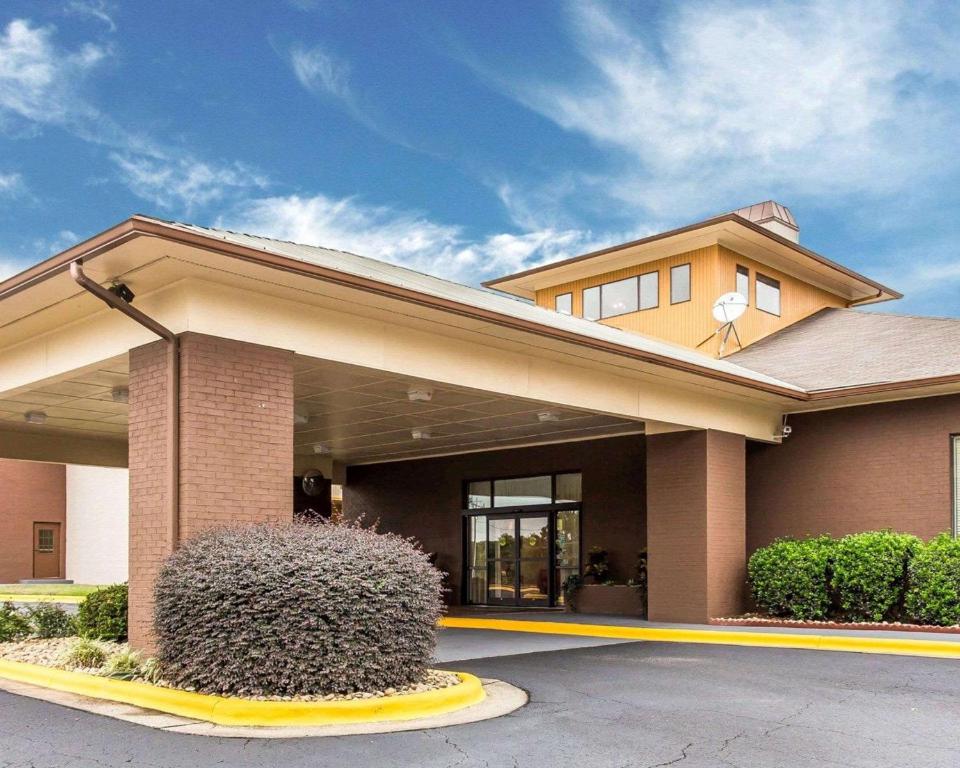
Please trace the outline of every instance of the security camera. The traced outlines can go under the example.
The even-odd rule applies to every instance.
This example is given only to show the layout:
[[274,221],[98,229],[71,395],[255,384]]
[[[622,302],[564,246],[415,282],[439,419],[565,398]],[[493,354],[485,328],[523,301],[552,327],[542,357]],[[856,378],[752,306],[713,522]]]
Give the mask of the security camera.
[[781,436],[785,438],[789,437],[792,433],[792,426],[788,425],[782,425]]

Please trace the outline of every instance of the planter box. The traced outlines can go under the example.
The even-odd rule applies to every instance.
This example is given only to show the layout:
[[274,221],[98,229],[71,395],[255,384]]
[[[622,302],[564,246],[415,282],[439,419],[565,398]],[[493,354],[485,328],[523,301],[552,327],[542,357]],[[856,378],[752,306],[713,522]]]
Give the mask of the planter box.
[[644,616],[641,594],[636,588],[625,585],[583,585],[575,594],[569,609],[573,613],[624,616]]

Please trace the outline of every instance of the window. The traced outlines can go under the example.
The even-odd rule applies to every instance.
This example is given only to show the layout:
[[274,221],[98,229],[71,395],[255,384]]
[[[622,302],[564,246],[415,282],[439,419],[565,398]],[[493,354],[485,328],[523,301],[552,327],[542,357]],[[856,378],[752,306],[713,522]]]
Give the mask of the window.
[[583,304],[583,317],[588,320],[596,320],[600,319],[600,286],[584,289],[582,294]]
[[492,507],[492,502],[491,481],[480,481],[468,483],[467,504],[467,509],[486,509]]
[[601,318],[607,318],[638,311],[638,295],[637,278],[633,277],[601,285]]
[[644,310],[656,308],[659,302],[659,287],[658,272],[650,272],[640,276],[639,281],[639,309]]
[[758,309],[771,314],[779,316],[781,312],[780,287],[779,281],[767,277],[757,272],[756,279],[756,305]]
[[494,507],[510,507],[543,504],[550,504],[552,500],[552,479],[550,475],[522,478],[494,480]]
[[737,265],[736,270],[736,280],[735,291],[745,298],[749,305],[749,269],[743,266]]
[[690,263],[672,267],[670,271],[670,288],[671,304],[675,304],[689,301],[691,297],[690,274]]
[[567,292],[556,296],[555,301],[555,310],[559,313],[567,315],[572,315],[572,293]]
[[952,447],[952,460],[951,465],[953,477],[953,534],[955,537],[960,536],[960,435],[954,435],[951,437]]
[[42,528],[38,530],[37,552],[54,552],[54,530],[47,528]]

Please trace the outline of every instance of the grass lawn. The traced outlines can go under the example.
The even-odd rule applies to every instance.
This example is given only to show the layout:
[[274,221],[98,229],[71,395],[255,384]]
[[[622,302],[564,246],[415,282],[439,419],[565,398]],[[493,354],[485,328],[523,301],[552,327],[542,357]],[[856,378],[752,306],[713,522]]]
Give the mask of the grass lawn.
[[68,584],[0,584],[0,594],[20,595],[18,594],[35,595],[72,596],[84,596],[98,589],[98,585]]

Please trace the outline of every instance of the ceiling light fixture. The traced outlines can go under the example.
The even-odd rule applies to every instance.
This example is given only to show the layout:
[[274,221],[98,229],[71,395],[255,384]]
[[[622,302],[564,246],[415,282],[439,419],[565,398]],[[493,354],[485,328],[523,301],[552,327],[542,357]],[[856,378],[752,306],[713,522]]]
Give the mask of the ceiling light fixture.
[[111,397],[114,402],[121,403],[129,403],[129,388],[125,386],[116,386],[111,391]]
[[408,390],[407,394],[409,401],[414,402],[420,401],[421,402],[428,402],[432,400],[433,394],[433,390],[425,387],[412,387]]
[[425,440],[430,439],[431,435],[429,431],[421,429],[413,429],[411,432],[411,438],[414,440]]
[[44,424],[47,419],[47,414],[42,411],[29,411],[24,414],[25,422],[32,424]]
[[310,419],[309,411],[306,406],[299,403],[294,405],[294,424],[297,426],[302,426],[307,424]]
[[538,412],[537,416],[538,420],[542,423],[551,422],[556,422],[560,420],[560,416],[555,412],[549,411]]
[[326,445],[322,443],[315,443],[312,447],[313,453],[316,455],[328,455],[330,452],[330,448]]

